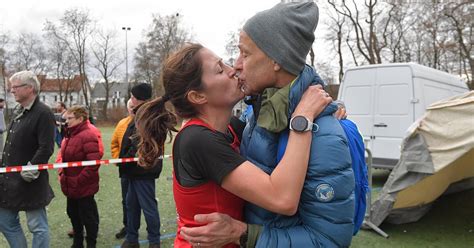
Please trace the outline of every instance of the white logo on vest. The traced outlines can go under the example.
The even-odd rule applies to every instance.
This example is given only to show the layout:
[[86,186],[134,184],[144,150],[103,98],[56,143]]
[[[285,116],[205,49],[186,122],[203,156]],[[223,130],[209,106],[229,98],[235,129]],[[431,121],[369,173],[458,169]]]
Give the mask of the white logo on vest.
[[324,184],[320,184],[317,186],[315,194],[316,194],[316,198],[321,202],[330,202],[334,197],[335,193],[333,188],[330,184],[326,183],[322,183]]

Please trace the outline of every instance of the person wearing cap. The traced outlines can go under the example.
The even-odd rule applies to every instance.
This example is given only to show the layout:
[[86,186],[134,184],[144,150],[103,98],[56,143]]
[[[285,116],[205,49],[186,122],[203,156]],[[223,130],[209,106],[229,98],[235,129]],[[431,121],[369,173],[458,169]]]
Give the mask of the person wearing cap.
[[312,132],[312,139],[308,169],[296,215],[289,216],[273,213],[254,204],[247,203],[245,213],[246,228],[242,228],[243,223],[220,213],[196,215],[194,219],[199,223],[208,223],[205,227],[181,228],[181,236],[202,246],[218,246],[232,241],[248,247],[350,247],[353,231],[354,199],[354,177],[351,167],[351,158],[344,131],[333,114],[337,109],[337,104],[331,102],[315,120],[294,116],[290,118],[303,93],[311,85],[324,84],[314,69],[304,63],[314,40],[314,32],[318,22],[318,7],[313,1],[303,3],[280,3],[270,9],[258,13],[246,22],[240,34],[239,45],[240,55],[235,64],[235,69],[246,95],[256,95],[252,104],[253,112],[249,113],[248,122],[243,134],[240,149],[242,155],[269,174],[278,166],[278,148],[284,144],[279,143],[284,133],[292,130],[303,133]]
[[[155,166],[151,169],[146,169],[140,166],[135,162],[123,163],[119,165],[119,171],[120,177],[128,180],[128,189],[126,193],[126,212],[127,218],[125,239],[121,246],[125,248],[139,247],[138,232],[140,227],[141,211],[143,210],[144,215],[147,225],[148,239],[150,248],[160,247],[160,220],[155,193],[155,181],[160,175],[162,168],[162,160],[157,160]],[[138,143],[138,139],[136,136],[136,125],[134,115],[139,108],[152,97],[152,87],[148,84],[144,83],[140,83],[131,88],[131,104],[135,107],[132,112],[132,118],[123,136],[119,156],[121,158],[132,158],[136,156]]]

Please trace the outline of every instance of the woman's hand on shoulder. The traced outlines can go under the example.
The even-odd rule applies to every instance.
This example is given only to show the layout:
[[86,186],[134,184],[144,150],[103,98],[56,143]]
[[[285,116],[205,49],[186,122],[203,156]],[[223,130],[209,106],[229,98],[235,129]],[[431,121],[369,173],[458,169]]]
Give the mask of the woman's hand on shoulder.
[[312,85],[306,90],[296,108],[293,114],[293,116],[299,115],[303,115],[311,120],[315,119],[325,108],[333,100],[329,94],[323,89],[321,85]]

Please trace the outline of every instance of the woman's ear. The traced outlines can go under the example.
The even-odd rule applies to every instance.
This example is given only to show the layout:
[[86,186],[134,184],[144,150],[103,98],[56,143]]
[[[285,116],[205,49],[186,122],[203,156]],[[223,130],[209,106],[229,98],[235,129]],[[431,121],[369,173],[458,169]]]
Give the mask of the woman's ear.
[[207,99],[205,95],[205,94],[202,93],[194,90],[192,90],[187,93],[187,98],[190,103],[200,105],[206,103],[207,103]]

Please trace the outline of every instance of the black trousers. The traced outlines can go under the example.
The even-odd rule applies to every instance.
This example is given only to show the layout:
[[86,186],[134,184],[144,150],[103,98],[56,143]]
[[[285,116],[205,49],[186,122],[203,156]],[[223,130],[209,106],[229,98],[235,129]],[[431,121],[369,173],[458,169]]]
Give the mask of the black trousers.
[[84,234],[83,231],[84,227],[85,227],[87,235],[86,239],[87,243],[87,247],[95,247],[98,233],[99,222],[99,218],[97,205],[95,201],[94,196],[90,196],[82,198],[76,199],[67,198],[67,213],[71,221],[73,227],[74,233],[74,247],[83,247]]

